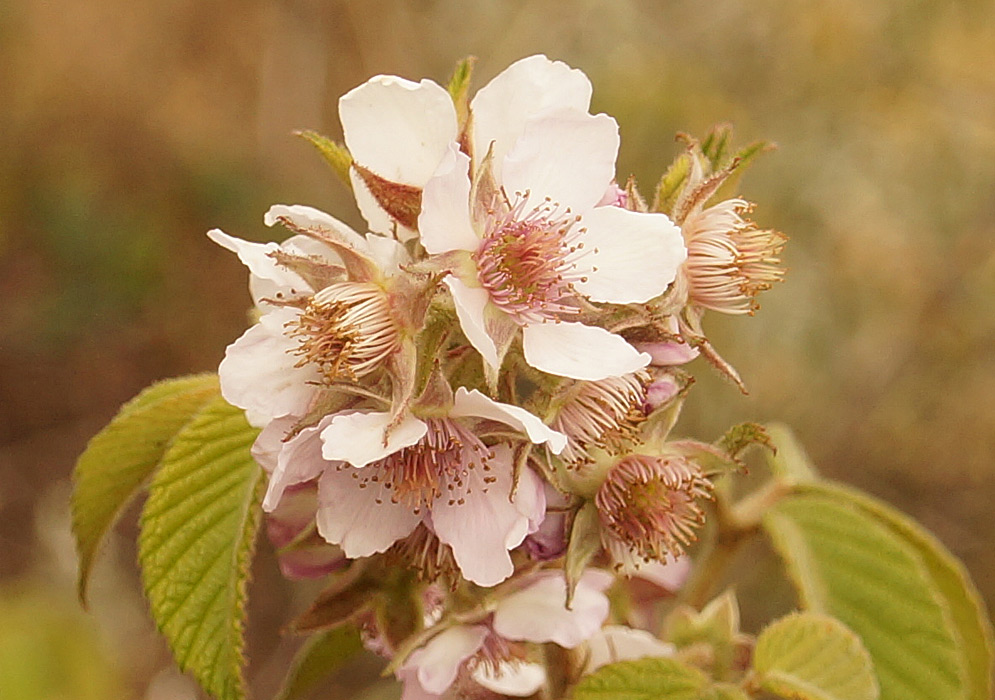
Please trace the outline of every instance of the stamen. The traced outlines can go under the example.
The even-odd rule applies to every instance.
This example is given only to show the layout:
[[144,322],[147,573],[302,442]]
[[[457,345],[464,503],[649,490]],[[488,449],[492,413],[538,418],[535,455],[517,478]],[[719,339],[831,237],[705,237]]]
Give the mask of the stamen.
[[585,229],[577,227],[582,218],[548,199],[529,209],[529,192],[518,193],[510,208],[497,202],[489,212],[481,245],[473,255],[481,285],[488,291],[493,302],[520,323],[534,323],[556,318],[558,314],[576,314],[580,309],[570,301],[575,296],[574,285],[583,280],[586,269],[578,263],[584,255],[582,237]]

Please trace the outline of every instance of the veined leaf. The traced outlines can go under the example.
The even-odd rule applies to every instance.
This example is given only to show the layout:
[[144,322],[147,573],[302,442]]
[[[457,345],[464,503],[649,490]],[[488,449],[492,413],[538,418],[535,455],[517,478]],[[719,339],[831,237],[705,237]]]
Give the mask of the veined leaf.
[[878,700],[879,691],[870,656],[857,635],[833,618],[813,613],[796,613],[776,621],[761,632],[757,640],[753,658],[753,665],[762,688],[779,696],[804,700]]
[[242,675],[245,590],[261,512],[259,505],[264,484],[263,473],[249,453],[258,431],[247,424],[242,411],[217,398],[205,406],[174,438],[149,489],[149,496],[142,514],[139,553],[144,588],[151,605],[153,618],[165,636],[180,668],[191,671],[203,688],[219,700],[235,700],[245,697]]
[[[954,622],[949,598],[925,562],[921,543],[894,527],[843,490],[813,483],[798,486],[795,494],[784,499],[765,514],[763,524],[784,562],[806,609],[832,615],[859,635],[873,660],[883,700],[980,700],[981,696],[972,690],[970,680],[977,672],[968,673],[968,663],[977,653],[968,653]],[[909,531],[921,532],[916,526],[902,519]],[[964,578],[961,587],[970,587]],[[966,593],[960,599],[972,598]]]
[[91,440],[76,464],[71,502],[73,529],[79,560],[77,589],[81,603],[86,604],[87,585],[95,558],[104,537],[124,509],[155,469],[172,438],[206,402],[218,395],[218,377],[212,373],[162,381],[150,386],[125,405],[108,425]]
[[276,700],[297,700],[304,697],[331,673],[340,667],[363,648],[358,630],[351,626],[342,626],[312,635],[297,652],[280,691],[276,696]]
[[619,662],[607,665],[581,680],[573,689],[572,700],[698,700],[710,683],[704,673],[671,658],[645,658],[640,660]]

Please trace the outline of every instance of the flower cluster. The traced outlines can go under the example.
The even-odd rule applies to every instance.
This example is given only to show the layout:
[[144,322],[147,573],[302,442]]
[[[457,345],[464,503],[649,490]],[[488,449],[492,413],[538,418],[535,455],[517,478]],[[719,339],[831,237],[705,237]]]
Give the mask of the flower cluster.
[[[530,695],[549,681],[538,646],[585,647],[577,668],[595,669],[606,649],[639,648],[632,655],[667,654],[666,646],[633,630],[604,627],[613,572],[654,578],[664,565],[684,567],[683,553],[702,524],[716,466],[735,458],[712,445],[667,439],[691,379],[678,366],[702,353],[723,370],[735,373],[709,345],[700,325],[705,309],[734,314],[754,311],[756,294],[779,279],[780,233],[759,230],[746,217],[752,206],[740,198],[721,199],[721,187],[740,164],[693,140],[663,181],[651,207],[632,184],[617,185],[618,124],[608,115],[590,113],[591,84],[581,71],[535,55],[516,62],[468,99],[465,82],[455,79],[448,90],[433,82],[378,75],[339,100],[349,184],[369,230],[361,234],[326,213],[304,206],[273,206],[264,220],[293,234],[281,243],[252,243],[212,230],[211,239],[235,253],[248,268],[258,322],[229,347],[219,370],[223,395],[262,430],[252,452],[270,476],[263,505],[281,539],[308,541],[306,564],[285,565],[286,572],[317,576],[349,566],[413,569],[421,583],[420,619],[400,632],[385,614],[363,617],[371,645],[392,658],[408,697]],[[281,511],[308,494],[313,512],[280,529]],[[602,545],[577,560],[571,540],[583,537]]]

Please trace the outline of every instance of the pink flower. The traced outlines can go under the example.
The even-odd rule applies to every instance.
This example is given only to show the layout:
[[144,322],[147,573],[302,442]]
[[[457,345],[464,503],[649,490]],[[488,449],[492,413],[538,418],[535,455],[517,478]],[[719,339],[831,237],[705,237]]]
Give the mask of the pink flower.
[[612,583],[612,577],[604,572],[591,570],[585,573],[578,584],[570,609],[566,608],[566,584],[561,571],[548,571],[534,575],[524,587],[500,599],[495,605],[493,613],[479,623],[455,625],[444,630],[410,655],[397,674],[405,683],[403,700],[427,700],[440,697],[455,685],[474,684],[503,695],[526,697],[538,691],[546,681],[545,667],[530,660],[525,642],[540,643],[553,642],[565,648],[575,648],[598,633],[608,614],[609,602],[603,591]]

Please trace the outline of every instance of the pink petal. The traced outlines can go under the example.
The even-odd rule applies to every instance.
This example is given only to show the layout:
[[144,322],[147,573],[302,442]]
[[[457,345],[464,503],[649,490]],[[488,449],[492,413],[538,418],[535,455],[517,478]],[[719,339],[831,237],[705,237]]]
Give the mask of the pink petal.
[[471,344],[489,365],[496,368],[499,362],[496,344],[487,332],[485,325],[485,314],[489,299],[487,291],[479,287],[470,287],[453,275],[449,275],[443,280],[452,294],[459,322],[464,333]]
[[284,324],[295,319],[299,312],[286,308],[276,308],[263,315],[259,321],[226,349],[225,356],[218,368],[222,395],[232,405],[245,409],[250,423],[260,428],[274,418],[290,414],[302,416],[315,391],[314,382],[320,377],[317,368],[310,364],[296,368],[297,356],[291,352],[298,347],[297,341],[284,334]]
[[534,55],[513,63],[477,92],[471,103],[472,115],[473,155],[478,160],[484,157],[493,141],[496,168],[500,168],[504,156],[519,138],[528,119],[542,112],[553,109],[571,108],[586,112],[589,108],[592,91],[591,83],[582,72],[558,61],[551,61],[543,55]]
[[334,468],[335,464],[322,458],[322,444],[318,434],[330,417],[326,417],[323,421],[314,426],[305,428],[292,438],[284,443],[278,454],[275,468],[270,476],[267,491],[262,504],[265,511],[270,512],[275,509],[287,487],[314,479],[320,476],[326,468]]
[[570,609],[566,609],[566,582],[560,571],[540,574],[535,582],[501,600],[494,613],[493,626],[496,632],[507,639],[537,642],[554,642],[566,648],[573,648],[594,635],[607,617],[609,608],[608,598],[602,591],[610,584],[612,577],[606,573],[592,570],[585,573],[578,584]]
[[537,444],[544,443],[549,444],[554,453],[559,454],[566,445],[566,436],[548,427],[537,417],[521,407],[494,401],[476,389],[468,391],[465,387],[459,387],[456,392],[453,407],[449,414],[453,417],[473,416],[491,419],[514,427],[526,433],[531,441]]
[[548,197],[555,203],[581,214],[590,209],[600,200],[614,176],[616,157],[619,145],[618,127],[613,118],[603,114],[592,116],[583,111],[572,109],[549,113],[528,121],[522,135],[505,157],[500,181],[510,196],[517,192],[530,191],[529,204],[537,207]]
[[586,228],[583,239],[587,254],[583,263],[592,265],[593,269],[587,275],[587,280],[576,283],[576,289],[593,301],[622,304],[629,303],[644,303],[662,294],[674,279],[678,269],[687,255],[680,229],[663,213],[642,213],[609,206],[595,208],[583,214],[582,226]]
[[328,232],[360,252],[367,252],[366,240],[345,223],[318,209],[304,205],[272,205],[263,217],[265,225],[271,227],[279,223],[282,218],[291,222],[296,228],[316,232]]
[[380,75],[353,89],[339,99],[339,114],[343,127],[346,146],[356,162],[387,180],[422,187],[431,177],[449,144],[457,138],[457,119],[452,100],[447,91],[432,81],[426,80],[417,83],[393,76]]
[[353,467],[342,467],[337,469],[326,469],[319,481],[319,505],[316,517],[318,531],[326,541],[340,546],[347,557],[352,558],[362,557],[385,551],[395,542],[411,533],[422,519],[414,514],[409,506],[391,501],[392,491],[383,489],[380,483],[364,483],[369,474]]
[[640,353],[621,337],[601,328],[574,322],[549,322],[538,324],[531,324],[523,328],[523,348],[526,361],[533,367],[549,374],[591,381],[620,376],[633,372],[647,365],[651,359],[648,354]]
[[393,419],[389,413],[375,412],[357,412],[337,415],[321,430],[322,454],[326,460],[337,460],[346,462],[356,467],[364,467],[418,441],[425,436],[427,428],[425,423],[408,414],[392,429],[385,443],[384,434]]
[[435,636],[422,647],[412,652],[402,667],[401,672],[414,670],[417,682],[428,693],[443,694],[456,679],[460,666],[480,648],[489,633],[488,629],[481,625],[456,625],[445,630]]
[[454,142],[447,151],[434,175],[425,185],[422,195],[422,206],[418,221],[420,240],[426,251],[432,255],[453,250],[475,251],[480,246],[480,240],[471,223],[469,201],[471,184],[469,176],[470,160]]

